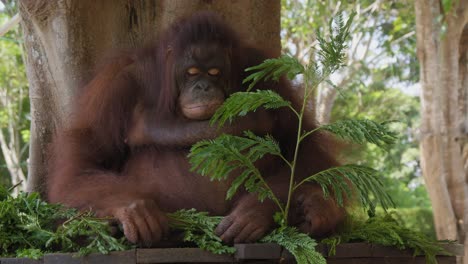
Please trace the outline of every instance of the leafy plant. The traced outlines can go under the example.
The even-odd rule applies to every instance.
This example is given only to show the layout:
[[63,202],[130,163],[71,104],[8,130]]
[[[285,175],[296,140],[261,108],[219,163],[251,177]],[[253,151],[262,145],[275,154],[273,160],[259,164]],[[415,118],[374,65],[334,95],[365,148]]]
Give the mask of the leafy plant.
[[412,249],[415,255],[420,254],[425,254],[427,263],[437,263],[435,256],[438,254],[450,255],[440,244],[448,241],[437,241],[429,238],[423,234],[407,228],[395,218],[393,213],[388,213],[383,215],[371,217],[365,221],[355,221],[349,225],[347,229],[338,234],[322,240],[321,243],[328,245],[330,249],[329,254],[334,256],[337,244],[357,241],[388,246],[392,246],[402,250],[407,249]]
[[[353,13],[346,23],[339,16],[335,26],[330,32],[330,39],[326,40],[318,35],[320,49],[318,53],[319,61],[304,66],[292,57],[286,56],[276,59],[270,59],[259,65],[246,69],[254,72],[244,80],[244,84],[250,82],[248,91],[236,93],[227,99],[211,119],[211,124],[220,126],[261,107],[267,109],[288,108],[296,115],[298,122],[296,149],[292,161],[283,156],[278,143],[269,135],[261,137],[246,130],[243,137],[228,135],[223,135],[213,140],[200,141],[192,147],[189,157],[193,170],[214,180],[224,180],[234,169],[240,169],[241,173],[234,180],[226,195],[226,199],[231,199],[242,185],[249,192],[256,193],[259,200],[271,199],[278,205],[279,213],[274,217],[279,226],[260,241],[277,243],[292,253],[298,263],[325,263],[325,259],[314,249],[316,242],[308,236],[289,226],[287,222],[292,194],[298,187],[307,182],[313,182],[321,186],[325,197],[333,196],[339,205],[343,207],[345,198],[353,196],[372,217],[365,221],[354,220],[354,224],[351,230],[324,240],[324,243],[331,245],[332,251],[340,242],[359,241],[366,241],[371,243],[413,249],[415,253],[424,253],[430,263],[436,262],[434,255],[445,252],[435,240],[430,239],[419,233],[405,228],[385,211],[390,207],[394,207],[393,201],[384,189],[379,172],[366,166],[350,164],[331,168],[309,176],[298,182],[294,179],[300,143],[307,137],[319,131],[327,131],[345,140],[360,144],[371,143],[384,150],[389,150],[398,137],[388,126],[391,122],[378,123],[367,119],[357,119],[343,120],[322,126],[310,131],[304,131],[302,125],[307,101],[321,82],[328,81],[329,76],[343,65],[344,59],[345,40],[348,34]],[[290,169],[290,179],[288,197],[285,205],[278,199],[254,164],[266,154],[279,156]],[[284,75],[293,80],[298,75],[302,75],[304,86],[303,102],[300,109],[295,109],[292,104],[273,91],[267,90],[250,91],[259,81],[277,80]],[[375,217],[375,208],[378,203],[385,212],[383,216]]]
[[[54,204],[49,204],[41,200],[37,193],[21,193],[14,197],[10,195],[8,190],[4,186],[0,185],[0,256],[10,256],[27,257],[35,259],[42,257],[43,253],[58,252],[78,252],[79,255],[84,255],[95,252],[103,253],[105,254],[111,251],[130,249],[130,245],[123,239],[117,239],[111,236],[110,228],[106,219],[101,219],[93,217],[90,213],[80,213],[73,209],[68,209],[60,205]],[[65,220],[62,224],[58,223]]]
[[[50,204],[40,199],[37,193],[30,194],[21,192],[15,197],[10,194],[8,189],[0,184],[0,257],[25,257],[39,260],[45,253],[64,252],[77,252],[79,256],[87,255],[91,253],[99,253],[106,254],[112,251],[118,251],[130,249],[135,246],[128,243],[124,237],[119,239],[112,236],[109,224],[109,219],[98,218],[94,217],[91,212],[79,212],[74,209],[70,209],[58,204]],[[184,235],[184,241],[195,243],[200,248],[218,254],[231,254],[235,253],[235,248],[224,245],[219,237],[215,235],[214,230],[223,217],[213,217],[204,212],[197,212],[193,210],[182,210],[168,214],[171,229],[182,230]]]
[[216,254],[231,254],[235,253],[235,248],[222,244],[222,241],[213,231],[221,221],[223,217],[215,216],[208,216],[208,213],[204,212],[197,212],[194,208],[189,210],[181,210],[167,215],[171,219],[170,224],[171,229],[182,230],[184,235],[183,240],[186,242],[193,242],[200,248]]
[[[346,165],[331,168],[309,176],[297,183],[295,174],[300,144],[309,136],[321,130],[330,132],[344,139],[362,144],[368,142],[385,149],[396,141],[396,135],[388,129],[387,123],[379,123],[369,120],[346,120],[322,126],[310,131],[303,131],[303,122],[306,104],[309,98],[320,83],[328,80],[329,76],[345,63],[345,43],[354,14],[351,14],[345,23],[341,15],[334,21],[329,21],[336,26],[330,28],[329,39],[323,38],[321,34],[317,34],[320,48],[317,52],[318,59],[305,66],[294,58],[287,56],[267,60],[261,64],[247,69],[253,73],[245,79],[244,83],[250,83],[248,91],[235,93],[221,106],[212,118],[211,123],[221,125],[260,107],[271,109],[286,107],[298,118],[297,140],[293,159],[289,160],[283,155],[278,143],[269,135],[263,137],[257,136],[248,131],[244,133],[244,137],[223,135],[213,140],[206,140],[199,142],[193,146],[189,155],[193,170],[214,180],[223,180],[235,169],[242,171],[233,182],[226,195],[226,199],[232,198],[241,185],[249,192],[257,194],[259,200],[272,199],[277,205],[280,211],[274,219],[280,226],[262,241],[275,242],[282,245],[294,255],[298,263],[321,263],[325,261],[314,249],[315,241],[307,235],[299,233],[297,229],[288,226],[288,218],[293,192],[305,182],[314,182],[321,186],[326,197],[333,193],[339,205],[343,206],[345,197],[350,197],[354,194],[364,208],[373,212],[376,200],[385,210],[393,205],[391,198],[385,192],[377,171],[361,165]],[[288,197],[285,204],[277,197],[253,163],[267,154],[279,156],[290,169]],[[267,90],[250,91],[259,81],[278,80],[284,75],[293,80],[298,75],[302,75],[304,86],[303,102],[299,109],[294,108],[292,104],[273,91]]]
[[272,243],[276,243],[281,246],[282,246],[292,254],[296,259],[297,263],[321,264],[326,262],[322,255],[318,252],[314,250],[317,243],[307,235],[298,231],[295,227],[284,226],[276,229],[262,239],[261,242]]

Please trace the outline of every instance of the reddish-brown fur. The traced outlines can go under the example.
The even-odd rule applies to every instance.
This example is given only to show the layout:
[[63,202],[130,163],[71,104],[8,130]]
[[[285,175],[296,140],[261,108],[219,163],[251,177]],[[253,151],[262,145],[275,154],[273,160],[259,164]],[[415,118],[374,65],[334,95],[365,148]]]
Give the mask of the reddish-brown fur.
[[[125,234],[130,241],[150,244],[159,240],[167,233],[167,219],[164,213],[184,208],[194,208],[214,214],[226,216],[216,231],[227,242],[254,241],[274,226],[272,216],[277,209],[271,201],[259,202],[254,195],[242,191],[231,201],[225,201],[225,194],[233,175],[225,182],[215,182],[189,171],[187,156],[190,145],[200,139],[214,137],[223,132],[239,134],[242,130],[249,129],[259,134],[270,133],[279,141],[285,155],[291,159],[295,145],[297,120],[287,109],[272,111],[258,111],[239,120],[219,131],[209,126],[207,121],[195,121],[182,118],[177,107],[178,91],[175,84],[173,69],[176,60],[186,48],[187,43],[213,43],[225,48],[230,57],[231,74],[228,78],[233,91],[246,89],[240,82],[246,75],[243,70],[247,67],[258,64],[267,58],[264,53],[241,42],[234,32],[215,16],[211,14],[200,14],[175,24],[153,45],[117,59],[100,70],[95,77],[85,88],[78,101],[70,126],[58,132],[53,144],[48,186],[48,199],[52,202],[58,202],[84,210],[90,209],[100,216],[113,216],[123,224]],[[294,208],[296,217],[291,220],[303,230],[317,236],[330,232],[344,218],[344,210],[338,207],[332,199],[325,200],[319,187],[311,184],[302,187],[295,195]],[[329,140],[324,134],[315,134],[306,140],[300,150],[300,157],[297,169],[298,179],[338,164],[330,153]],[[289,172],[280,160],[269,157],[257,164],[276,193],[285,200],[289,182]],[[296,91],[284,79],[277,83],[262,83],[257,86],[261,89],[273,89],[292,102],[295,108],[299,108],[300,101]],[[316,127],[313,119],[306,117],[304,121],[306,130]]]

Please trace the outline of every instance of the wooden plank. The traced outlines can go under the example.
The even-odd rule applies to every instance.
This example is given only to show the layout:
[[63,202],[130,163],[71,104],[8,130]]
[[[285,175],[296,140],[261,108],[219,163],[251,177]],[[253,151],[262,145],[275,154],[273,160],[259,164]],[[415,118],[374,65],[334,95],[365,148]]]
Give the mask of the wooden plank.
[[[426,264],[425,258],[423,257],[407,258],[409,257],[391,258],[379,257],[375,258],[371,257],[363,257],[361,258],[337,258],[327,259],[327,264]],[[439,262],[439,264],[443,264],[441,263]]]
[[438,264],[456,264],[457,262],[457,257],[453,256],[438,256],[437,258]]
[[[392,258],[384,257],[374,257],[352,258],[327,258],[327,264],[426,264],[427,262],[423,256],[418,256],[416,257],[396,257]],[[456,264],[456,257],[437,257],[438,264]]]
[[455,244],[451,243],[453,244],[445,244],[441,246],[450,253],[454,255],[455,256],[464,256],[464,245],[462,244]]
[[246,260],[244,259],[256,260],[261,259],[265,260],[272,259],[279,259],[281,255],[281,248],[278,244],[266,243],[264,244],[235,244],[236,252],[234,257],[239,260]]
[[[55,254],[48,254],[44,256],[44,264],[57,264],[61,263],[66,264],[81,264],[82,260],[80,257],[73,257],[73,254],[59,253]],[[103,262],[106,263],[108,262]]]
[[[43,260],[35,260],[23,258],[0,258],[0,264],[60,264],[64,263],[69,264],[105,264],[109,263],[122,264],[149,263],[233,263],[241,262],[244,263],[269,263],[271,259],[276,261],[281,258],[287,262],[293,261],[293,257],[285,250],[275,244],[235,244],[237,251],[234,256],[218,255],[214,254],[195,248],[165,248],[139,249],[121,252],[113,252],[109,255],[93,254],[89,256],[80,258],[73,257],[73,254],[48,254],[44,256]],[[412,252],[408,250],[402,251],[395,248],[369,244],[365,243],[350,243],[337,246],[337,255],[327,258],[329,263],[337,263],[335,264],[347,263],[425,263],[424,256],[413,257]],[[463,245],[457,244],[448,244],[443,246],[450,252],[457,256],[463,256],[464,250]],[[439,264],[456,264],[456,257],[452,256],[437,256]],[[324,245],[318,245],[316,251],[327,254],[329,249]]]
[[234,256],[220,255],[215,254],[196,248],[174,248],[160,249],[154,248],[156,249],[137,249],[136,254],[136,259],[137,263],[231,263],[235,262]]
[[[413,257],[413,251],[408,249],[409,250],[400,250],[394,247],[390,247],[365,243],[348,243],[346,244],[342,244],[337,246],[336,251],[336,255],[332,256],[334,258],[347,258],[370,257],[409,257],[409,258]],[[463,256],[463,245],[455,244],[448,244],[443,246],[447,249],[446,250],[455,255]]]
[[408,251],[402,251],[392,247],[387,247],[365,243],[350,243],[348,244],[341,244],[336,247],[336,254],[332,258],[348,258],[371,257],[385,257],[389,256],[396,257],[412,257],[412,253]]
[[42,259],[38,260],[29,259],[25,258],[0,258],[0,264],[41,264],[43,263]]
[[90,254],[89,256],[81,257],[77,257],[72,254],[61,253],[57,254],[46,254],[44,257],[44,264],[106,264],[136,264],[136,255],[135,250],[130,250],[126,251],[112,252],[106,255],[102,254]]

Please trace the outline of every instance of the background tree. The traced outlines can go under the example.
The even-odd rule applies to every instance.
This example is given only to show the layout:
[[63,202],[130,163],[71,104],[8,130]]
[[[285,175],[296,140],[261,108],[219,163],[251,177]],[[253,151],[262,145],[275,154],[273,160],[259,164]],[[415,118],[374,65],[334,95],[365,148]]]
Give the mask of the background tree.
[[[443,239],[456,239],[465,243],[465,254],[468,253],[468,244],[466,240],[468,204],[467,183],[467,156],[462,156],[463,150],[466,154],[468,128],[467,101],[468,81],[467,61],[468,49],[468,1],[464,0],[452,1],[416,0],[415,4],[418,59],[420,63],[420,80],[422,88],[421,154],[422,167],[434,211],[435,226],[438,238]],[[466,256],[464,262],[468,263]]]
[[5,25],[0,31],[0,57],[2,58],[0,64],[0,173],[0,183],[11,185],[19,185],[13,192],[21,190],[26,183],[26,162],[28,154],[29,128],[29,110],[28,89],[23,60],[22,51],[22,42],[20,42],[22,35],[17,24],[18,16],[15,1],[2,0],[3,7],[0,11],[0,25]]
[[417,95],[417,90],[413,88],[417,84],[419,74],[416,56],[416,45],[414,2],[405,0],[375,1],[317,1],[283,0],[282,27],[283,52],[291,53],[303,62],[314,56],[315,36],[315,28],[329,28],[327,18],[342,10],[347,14],[354,10],[357,14],[353,23],[347,69],[338,72],[330,79],[336,87],[326,83],[320,86],[314,101],[317,119],[326,122],[350,118],[369,118],[375,120],[395,120],[400,121],[393,127],[400,131],[400,139],[390,151],[383,151],[371,145],[364,146],[358,145],[349,146],[349,150],[342,154],[347,162],[366,164],[384,173],[387,191],[391,194],[398,208],[398,214],[408,226],[422,231],[431,236],[435,236],[433,225],[431,205],[423,181],[419,158],[419,131],[420,117],[419,108],[420,101]]
[[283,49],[285,53],[290,53],[303,62],[307,62],[310,58],[314,59],[314,51],[317,44],[315,37],[315,29],[320,28],[327,32],[329,27],[328,18],[334,16],[339,12],[349,13],[354,10],[357,14],[353,22],[351,38],[348,44],[350,48],[347,60],[347,68],[333,75],[331,79],[335,85],[325,83],[319,87],[315,100],[317,120],[322,123],[329,123],[333,106],[340,90],[344,91],[358,82],[368,83],[374,71],[385,68],[387,78],[399,81],[407,77],[410,73],[402,74],[402,63],[405,63],[405,69],[409,64],[407,54],[403,51],[395,52],[396,48],[412,47],[415,42],[412,16],[407,10],[411,7],[411,1],[376,1],[372,0],[350,1],[343,1],[283,0],[282,28],[283,38]]
[[263,0],[259,1],[242,0],[238,1],[211,1],[203,0],[189,1],[179,0],[149,1],[127,1],[123,0],[111,1],[72,0],[60,1],[34,0],[19,0],[27,56],[27,69],[30,86],[31,112],[31,140],[28,185],[28,190],[40,190],[46,173],[45,168],[47,153],[47,145],[51,140],[53,131],[67,124],[70,107],[75,99],[75,95],[91,77],[94,68],[112,50],[140,47],[156,36],[158,32],[179,17],[201,10],[214,10],[236,25],[236,29],[245,36],[244,39],[262,47],[268,47],[278,55],[280,51],[279,31],[280,25],[280,1]]

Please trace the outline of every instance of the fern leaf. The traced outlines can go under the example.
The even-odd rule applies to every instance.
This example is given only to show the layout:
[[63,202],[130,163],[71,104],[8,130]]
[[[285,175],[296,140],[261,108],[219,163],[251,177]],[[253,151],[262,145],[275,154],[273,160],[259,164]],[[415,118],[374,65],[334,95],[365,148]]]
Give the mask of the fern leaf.
[[245,116],[248,112],[255,111],[258,107],[263,107],[266,109],[276,109],[282,107],[289,106],[290,102],[286,101],[278,94],[270,90],[258,90],[254,92],[238,92],[231,95],[224,103],[215,113],[211,119],[210,122],[212,125],[216,123],[221,126],[227,121],[232,122],[233,119],[238,116]]
[[329,251],[329,255],[334,255],[336,251],[336,246],[342,243],[346,243],[352,241],[362,241],[377,245],[392,246],[402,250],[407,249],[412,249],[416,255],[422,253],[426,256],[426,262],[433,264],[437,263],[436,256],[440,254],[446,255],[449,253],[441,247],[441,241],[437,241],[429,238],[420,233],[405,227],[405,225],[399,222],[393,217],[393,213],[387,213],[381,216],[372,217],[365,221],[356,222],[352,223],[352,228],[346,230],[340,234],[322,240],[321,243],[328,245],[330,249]]
[[231,184],[230,188],[228,190],[226,195],[226,199],[232,199],[232,198],[236,193],[239,187],[241,187],[244,182],[250,177],[252,176],[250,170],[244,170],[240,175],[235,178]]
[[287,227],[281,227],[272,231],[272,232],[263,238],[262,238],[261,242],[268,243],[276,243],[282,246],[292,254],[295,258],[298,264],[324,264],[327,262],[320,253],[315,250],[316,241],[306,234],[300,232],[294,227],[285,226]]
[[186,210],[182,209],[173,213],[169,213],[168,217],[172,220],[169,222],[172,229],[181,230],[183,231],[184,241],[189,242],[193,242],[200,248],[216,254],[231,254],[235,253],[235,248],[223,244],[221,239],[213,232],[222,219],[222,217],[213,216],[209,216],[207,212],[198,212],[194,209]]
[[269,59],[258,65],[248,68],[244,71],[256,71],[243,80],[243,83],[247,83],[250,82],[249,86],[247,90],[251,90],[258,82],[272,80],[277,81],[282,75],[286,75],[289,80],[293,79],[296,75],[301,74],[305,72],[305,68],[296,58],[289,56],[283,56],[279,58]]
[[244,185],[247,191],[257,193],[259,200],[263,201],[266,198],[273,198],[274,196],[271,190],[266,184],[254,164],[254,162],[260,159],[266,154],[281,155],[278,143],[270,136],[260,137],[255,135],[251,132],[246,131],[245,137],[241,137],[229,135],[223,135],[213,140],[207,140],[196,143],[192,148],[189,156],[189,161],[192,165],[192,170],[197,172],[204,176],[208,176],[213,180],[225,180],[234,169],[243,171],[233,182],[227,193],[227,199],[232,198],[240,186]]
[[373,203],[373,199],[380,203],[383,209],[386,210],[390,207],[394,207],[394,203],[390,196],[386,192],[379,178],[379,173],[375,170],[368,167],[357,165],[342,165],[344,166],[335,167],[319,172],[305,179],[300,183],[296,187],[307,181],[312,181],[318,183],[322,188],[325,197],[330,196],[330,192],[333,192],[338,204],[342,206],[344,197],[350,197],[353,195],[353,191],[356,192],[357,198],[364,208],[371,210],[375,207]]
[[251,146],[247,155],[248,158],[252,160],[257,160],[261,158],[266,154],[270,154],[278,156],[282,155],[281,154],[281,150],[279,144],[271,135],[267,135],[264,137],[258,136],[251,132],[252,131],[247,131],[243,133],[247,138],[257,143],[257,144]]
[[321,32],[317,30],[317,39],[319,43],[320,48],[317,53],[318,55],[318,60],[323,68],[323,75],[328,75],[332,73],[344,65],[346,56],[345,50],[347,49],[346,41],[349,37],[350,33],[351,23],[356,13],[354,12],[350,14],[350,15],[346,23],[344,22],[342,14],[340,14],[335,18],[330,19],[329,24],[328,40],[323,37]]
[[363,144],[367,142],[372,143],[383,149],[387,149],[394,144],[397,138],[397,134],[388,128],[388,122],[384,123],[378,123],[367,119],[357,120],[352,119],[350,120],[343,120],[339,121],[319,127],[320,130],[325,130],[330,132],[345,140],[349,140],[359,144]]

